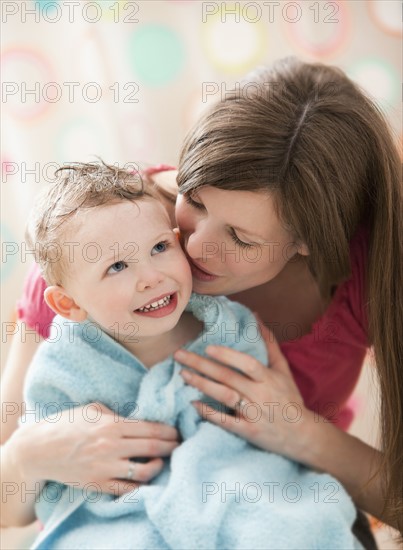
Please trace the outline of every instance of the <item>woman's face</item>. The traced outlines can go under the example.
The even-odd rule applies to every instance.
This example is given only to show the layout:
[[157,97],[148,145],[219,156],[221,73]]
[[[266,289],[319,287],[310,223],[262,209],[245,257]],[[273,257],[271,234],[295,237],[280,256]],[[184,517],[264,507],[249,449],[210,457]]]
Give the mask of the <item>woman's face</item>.
[[230,191],[206,186],[186,195],[179,195],[176,204],[176,219],[181,234],[182,242],[190,263],[193,276],[193,290],[198,293],[216,295],[228,295],[260,285],[276,277],[288,262],[298,252],[302,254],[306,253],[304,245],[298,248],[291,234],[281,223],[275,211],[273,198],[266,193],[258,191]]

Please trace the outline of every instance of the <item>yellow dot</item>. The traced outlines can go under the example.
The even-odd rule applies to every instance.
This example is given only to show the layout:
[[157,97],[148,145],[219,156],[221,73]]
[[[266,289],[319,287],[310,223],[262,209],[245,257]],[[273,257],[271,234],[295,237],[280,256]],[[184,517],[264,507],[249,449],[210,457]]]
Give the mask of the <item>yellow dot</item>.
[[206,21],[202,23],[202,44],[207,57],[212,65],[224,72],[231,74],[243,73],[257,64],[265,56],[266,33],[262,23],[261,15],[258,10],[252,12],[250,8],[245,11],[245,5],[238,3],[231,5],[227,2],[222,4],[216,13],[206,17]]

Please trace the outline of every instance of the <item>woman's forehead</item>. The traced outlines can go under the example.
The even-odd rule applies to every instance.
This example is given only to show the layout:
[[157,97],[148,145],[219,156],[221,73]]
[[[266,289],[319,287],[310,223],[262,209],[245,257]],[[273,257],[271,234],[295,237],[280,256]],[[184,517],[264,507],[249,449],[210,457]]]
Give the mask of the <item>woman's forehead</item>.
[[274,232],[283,231],[276,210],[275,199],[272,193],[258,190],[252,191],[224,190],[210,186],[206,186],[192,192],[192,197],[204,204],[210,214],[221,221],[225,224],[249,233],[253,232],[255,234],[262,235],[262,231],[271,234]]
[[274,208],[274,198],[268,192],[258,190],[254,191],[234,190],[226,190],[210,186],[206,186],[196,190],[191,193],[192,197],[197,198],[210,208],[216,210],[241,215],[245,219],[249,218],[253,219],[253,216],[257,214],[268,215]]

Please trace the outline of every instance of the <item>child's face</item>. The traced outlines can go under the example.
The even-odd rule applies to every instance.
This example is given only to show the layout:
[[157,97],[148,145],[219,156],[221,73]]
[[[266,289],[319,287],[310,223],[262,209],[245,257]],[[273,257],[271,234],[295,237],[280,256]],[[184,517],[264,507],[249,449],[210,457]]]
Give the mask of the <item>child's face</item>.
[[120,341],[129,345],[137,340],[169,331],[176,325],[190,297],[192,284],[191,271],[176,235],[171,226],[167,212],[158,200],[145,198],[134,203],[127,201],[82,211],[77,215],[78,229],[74,233],[74,261],[71,265],[64,286],[77,304],[87,312],[89,318],[95,321],[108,333]]

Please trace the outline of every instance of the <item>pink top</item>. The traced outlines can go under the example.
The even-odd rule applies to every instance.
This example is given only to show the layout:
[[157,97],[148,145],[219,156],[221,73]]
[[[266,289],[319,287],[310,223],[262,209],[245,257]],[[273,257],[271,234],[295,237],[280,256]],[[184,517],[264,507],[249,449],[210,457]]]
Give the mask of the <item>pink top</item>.
[[[350,244],[351,277],[338,286],[330,304],[322,317],[314,323],[311,332],[292,342],[282,342],[280,346],[289,363],[297,384],[308,408],[316,411],[343,429],[347,429],[353,418],[353,411],[345,405],[357,382],[366,353],[370,345],[368,341],[368,323],[365,308],[366,300],[365,296],[369,235],[368,227],[361,226],[357,231]],[[43,295],[46,284],[41,276],[38,264],[33,264],[26,278],[22,296],[17,305],[19,318],[45,338],[49,335],[49,330],[54,314],[44,301]],[[148,175],[175,168],[165,164],[145,170]]]

